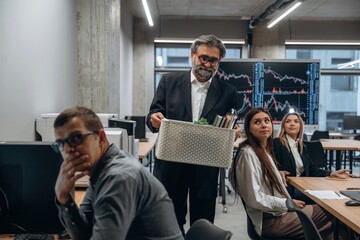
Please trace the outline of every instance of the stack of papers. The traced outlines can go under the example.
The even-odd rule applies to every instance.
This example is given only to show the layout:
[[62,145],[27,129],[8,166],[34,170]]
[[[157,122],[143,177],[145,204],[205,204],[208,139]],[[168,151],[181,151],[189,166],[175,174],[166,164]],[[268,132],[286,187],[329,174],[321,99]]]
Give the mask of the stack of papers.
[[306,190],[304,191],[320,199],[346,199],[347,197],[341,194],[331,190]]

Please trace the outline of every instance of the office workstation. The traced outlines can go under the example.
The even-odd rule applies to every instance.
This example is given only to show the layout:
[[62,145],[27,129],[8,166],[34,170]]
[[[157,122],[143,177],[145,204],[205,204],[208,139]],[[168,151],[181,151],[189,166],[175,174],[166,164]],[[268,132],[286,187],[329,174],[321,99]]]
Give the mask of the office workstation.
[[[299,8],[272,28],[267,28],[267,23],[280,13],[280,8],[263,20],[257,19],[275,1],[257,1],[249,0],[222,2],[210,4],[200,1],[192,5],[176,5],[187,3],[175,2],[166,4],[162,1],[147,0],[155,23],[153,27],[149,26],[140,1],[118,0],[108,5],[93,1],[44,1],[40,3],[30,0],[32,7],[26,7],[23,3],[7,0],[0,2],[0,13],[6,24],[0,26],[0,32],[4,33],[0,45],[1,58],[0,71],[0,108],[2,118],[0,122],[0,141],[37,141],[36,120],[42,113],[59,112],[68,107],[78,105],[88,106],[98,113],[116,113],[118,119],[124,119],[128,116],[146,116],[157,84],[163,74],[171,71],[188,70],[191,65],[188,49],[192,40],[201,34],[214,34],[224,40],[228,51],[220,70],[239,76],[239,109],[245,102],[255,107],[268,102],[273,115],[281,118],[281,109],[286,108],[286,101],[296,98],[298,108],[309,118],[306,131],[309,139],[314,130],[329,130],[331,138],[340,138],[353,141],[354,136],[360,134],[358,127],[347,126],[342,117],[360,115],[359,97],[359,44],[360,34],[358,26],[360,21],[358,0],[337,3],[326,1],[304,1]],[[283,82],[276,82],[276,77],[288,79],[278,64],[299,62],[298,69],[305,63],[319,65],[318,92],[312,95],[311,101],[305,97],[306,88],[299,87],[293,88]],[[360,174],[358,162],[347,160],[358,155],[359,147],[350,148],[350,142],[322,141],[324,149],[335,151],[333,169],[343,168],[346,158],[346,168],[353,168],[354,174]],[[227,219],[233,213],[238,213],[242,205],[229,206],[227,215],[218,210],[214,221],[226,229],[229,225],[235,236],[246,236],[246,219],[242,215],[237,218],[245,227],[236,227]],[[156,137],[146,129],[148,141],[135,143],[139,160],[148,158],[152,167]],[[272,76],[271,85],[265,83],[263,90],[247,84],[249,79],[253,79],[260,74],[256,69],[263,69],[264,78]],[[237,71],[231,71],[231,64],[240,64]],[[119,133],[109,132],[115,141]],[[228,204],[235,194],[227,194]],[[103,13],[104,18],[98,17],[97,11]],[[247,104],[240,115],[245,115]],[[170,42],[175,39],[181,42]],[[15,22],[12,16],[17,16]]]

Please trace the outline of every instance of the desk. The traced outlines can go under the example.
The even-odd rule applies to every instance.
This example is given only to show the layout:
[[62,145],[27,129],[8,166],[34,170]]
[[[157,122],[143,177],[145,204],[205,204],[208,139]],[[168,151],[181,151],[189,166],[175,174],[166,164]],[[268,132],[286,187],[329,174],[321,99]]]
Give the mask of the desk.
[[[350,138],[355,136],[358,135],[353,133],[349,133],[333,132],[329,132],[329,137],[333,139],[335,139]],[[304,132],[304,133],[307,137],[307,138],[312,136],[314,134],[311,132]],[[307,140],[309,139],[305,139],[303,140]]]
[[339,170],[341,167],[341,151],[349,151],[350,160],[349,161],[350,168],[352,171],[352,151],[360,151],[360,141],[356,140],[344,139],[321,139],[322,147],[323,145],[324,150],[336,151],[336,170]]
[[154,157],[154,149],[157,138],[157,134],[156,134],[148,132],[146,134],[146,138],[148,138],[148,141],[146,142],[139,142],[139,160],[142,161],[145,157],[149,156],[149,160],[150,172],[152,172],[152,161]]
[[319,199],[314,196],[304,192],[306,189],[311,190],[332,190],[338,192],[341,190],[345,190],[349,187],[360,187],[360,178],[351,178],[346,181],[326,180],[325,178],[315,177],[288,177],[288,182],[306,195],[327,211],[339,220],[348,226],[355,231],[360,234],[360,207],[349,207],[344,204],[349,199],[338,199],[334,200],[326,199]]
[[74,200],[79,207],[80,203],[82,203],[84,197],[86,192],[86,189],[76,189],[75,192],[74,196],[75,198]]

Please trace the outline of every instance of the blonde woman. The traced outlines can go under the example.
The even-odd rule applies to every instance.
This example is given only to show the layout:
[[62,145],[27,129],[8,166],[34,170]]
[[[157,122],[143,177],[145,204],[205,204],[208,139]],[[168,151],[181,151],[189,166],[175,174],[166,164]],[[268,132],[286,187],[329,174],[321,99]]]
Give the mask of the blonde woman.
[[[349,172],[349,170],[330,171],[321,169],[316,167],[307,152],[306,146],[303,143],[303,134],[304,124],[300,114],[293,112],[295,113],[288,113],[283,117],[279,134],[279,137],[274,139],[273,143],[274,153],[275,157],[279,164],[279,168],[286,186],[285,176],[296,176],[319,177],[325,177],[327,176],[341,178],[347,178],[352,176]],[[313,203],[310,199],[300,192],[295,189],[291,186],[288,186],[288,190],[292,197],[303,200],[308,203]]]

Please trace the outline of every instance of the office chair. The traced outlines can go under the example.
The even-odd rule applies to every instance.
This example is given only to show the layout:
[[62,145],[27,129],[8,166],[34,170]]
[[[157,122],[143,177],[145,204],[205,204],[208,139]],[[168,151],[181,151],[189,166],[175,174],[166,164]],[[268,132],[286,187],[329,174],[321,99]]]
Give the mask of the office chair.
[[[242,197],[241,199],[247,216],[247,231],[248,235],[251,240],[272,240],[269,238],[265,238],[258,234],[256,231],[251,219],[248,214],[246,210],[246,206],[245,202]],[[280,240],[282,239],[278,239],[276,240]],[[285,240],[287,239],[283,239],[281,240]]]
[[303,135],[303,141],[308,141],[308,137],[304,132]]
[[[360,156],[354,156],[353,159],[353,161],[360,161]],[[355,137],[354,135],[354,140],[356,140],[360,141],[360,135],[356,135]]]
[[225,230],[222,229],[216,226],[209,221],[205,219],[200,219],[193,223],[187,232],[185,236],[185,240],[227,240],[231,239],[232,235],[232,232]]
[[321,236],[312,220],[299,208],[297,207],[292,199],[287,199],[286,201],[286,205],[288,209],[289,212],[296,212],[296,213],[298,216],[302,225],[304,234],[305,240],[322,240]]
[[323,131],[315,130],[310,140],[313,141],[323,139],[330,139],[329,132],[330,131]]
[[[356,151],[349,151],[349,154],[353,154],[352,159],[352,161],[355,165],[355,163],[360,161],[360,155],[356,155],[356,153],[355,155]],[[350,162],[350,157],[351,156],[347,156],[344,162],[344,168],[346,168],[346,160],[349,159]],[[360,135],[357,135],[352,139],[360,141]],[[349,165],[351,165],[352,165],[352,163],[350,164],[350,163],[349,161]],[[352,168],[349,169],[352,171]]]
[[312,161],[313,161],[314,165],[318,167],[318,168],[322,168],[327,169],[327,160],[325,152],[320,141],[318,140],[314,141],[303,141],[304,144],[307,148],[307,152]]
[[[311,219],[299,208],[296,206],[292,199],[287,199],[286,201],[286,205],[288,209],[289,212],[296,212],[299,218],[303,228],[305,240],[320,240],[322,239],[315,225]],[[247,217],[247,232],[250,239],[255,240],[270,240],[273,238],[265,238],[259,235],[258,235],[250,218],[246,211],[245,210]],[[244,200],[241,198],[244,207],[246,206]],[[282,239],[277,238],[275,239],[280,240]]]

